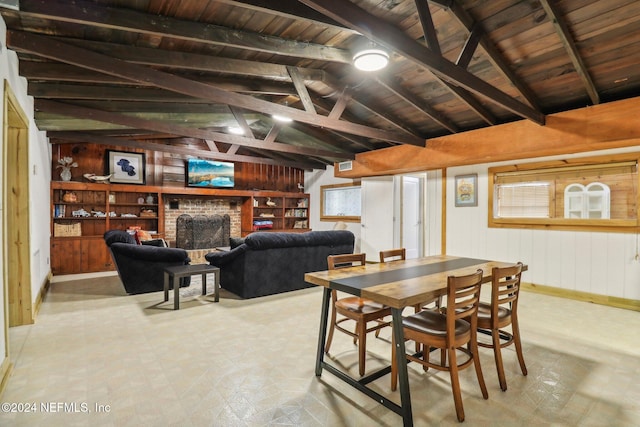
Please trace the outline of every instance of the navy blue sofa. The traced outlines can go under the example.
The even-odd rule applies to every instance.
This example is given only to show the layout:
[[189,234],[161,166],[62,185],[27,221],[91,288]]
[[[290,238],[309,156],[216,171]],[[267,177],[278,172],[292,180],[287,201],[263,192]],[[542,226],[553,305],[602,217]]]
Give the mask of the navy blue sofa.
[[336,254],[353,253],[355,239],[352,232],[345,230],[332,230],[330,231],[311,231],[303,233],[275,232],[256,232],[249,235],[242,241],[238,242],[232,238],[232,249],[226,252],[216,251],[205,255],[205,259],[211,264],[221,269],[221,287],[243,298],[250,298],[268,295],[310,287],[304,280],[304,274],[308,272],[327,270],[327,256]]

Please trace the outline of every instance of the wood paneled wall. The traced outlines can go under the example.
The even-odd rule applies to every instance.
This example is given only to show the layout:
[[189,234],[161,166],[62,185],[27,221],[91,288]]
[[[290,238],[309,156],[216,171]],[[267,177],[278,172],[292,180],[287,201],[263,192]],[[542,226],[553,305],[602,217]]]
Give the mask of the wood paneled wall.
[[[115,150],[127,152],[144,152],[146,160],[146,185],[154,185],[168,187],[185,187],[186,158],[179,155],[154,151],[133,150],[127,147],[106,146],[87,143],[58,143],[53,139],[52,144],[52,180],[59,180],[58,158],[69,156],[78,163],[78,168],[72,168],[72,181],[84,182],[88,181],[82,176],[86,173],[93,173],[97,175],[104,175],[106,171],[105,150]],[[298,183],[304,185],[304,170],[290,167],[247,163],[235,163],[235,190],[258,190],[292,192],[298,192]]]

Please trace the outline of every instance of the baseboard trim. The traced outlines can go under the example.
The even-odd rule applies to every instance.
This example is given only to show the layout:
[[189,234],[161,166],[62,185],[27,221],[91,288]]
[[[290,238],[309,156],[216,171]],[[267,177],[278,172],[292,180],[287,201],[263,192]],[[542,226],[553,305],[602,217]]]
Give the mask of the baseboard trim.
[[32,315],[32,323],[35,323],[35,320],[50,287],[52,275],[50,271],[44,282],[41,286],[33,306]]
[[522,290],[542,294],[561,297],[580,301],[593,303],[608,306],[636,311],[640,311],[640,300],[635,300],[603,295],[595,294],[581,291],[571,290],[554,287],[522,282],[521,286]]
[[13,368],[13,364],[11,362],[9,357],[6,357],[0,365],[0,396],[2,396],[7,384]]

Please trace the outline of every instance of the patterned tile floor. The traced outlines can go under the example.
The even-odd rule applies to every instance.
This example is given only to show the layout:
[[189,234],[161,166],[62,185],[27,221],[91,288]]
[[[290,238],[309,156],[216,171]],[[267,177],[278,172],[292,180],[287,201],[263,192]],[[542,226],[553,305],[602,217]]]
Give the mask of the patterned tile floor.
[[[11,356],[15,366],[0,401],[21,406],[22,412],[0,412],[1,426],[400,426],[401,418],[326,372],[318,379],[313,374],[321,292],[316,288],[244,301],[222,290],[219,304],[210,297],[198,296],[197,282],[186,291],[179,311],[172,310],[172,301],[162,303],[162,292],[127,297],[116,275],[53,283],[34,325],[10,328]],[[505,350],[508,390],[500,392],[491,350],[481,350],[481,359],[490,399],[483,401],[472,368],[460,373],[467,426],[640,426],[640,313],[523,292],[520,306],[525,358],[530,375],[521,376],[513,349]],[[458,425],[447,373],[424,371],[413,364],[409,368],[415,426]],[[331,356],[336,363],[352,371],[357,370],[357,349],[346,335],[336,333]],[[368,371],[380,366],[390,358],[390,330],[369,341]],[[375,388],[397,400],[398,392],[390,393],[388,375],[372,383]]]

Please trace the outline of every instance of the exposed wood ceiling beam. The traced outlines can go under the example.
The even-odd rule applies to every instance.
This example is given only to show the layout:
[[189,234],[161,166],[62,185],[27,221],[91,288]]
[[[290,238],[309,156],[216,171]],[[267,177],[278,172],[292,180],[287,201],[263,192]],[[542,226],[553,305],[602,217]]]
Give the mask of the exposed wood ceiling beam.
[[296,89],[298,96],[304,107],[307,112],[316,114],[316,111],[313,102],[305,85],[302,77],[297,68],[292,66],[288,66],[287,69],[294,85]]
[[477,48],[483,32],[481,28],[477,24],[471,32],[464,45],[456,61],[456,65],[460,66],[466,69],[469,65]]
[[600,98],[597,90],[593,82],[586,66],[578,50],[570,31],[557,6],[548,0],[539,0],[552,23],[564,46],[577,72],[580,77],[593,104],[600,104]]
[[399,29],[387,24],[381,19],[374,16],[350,2],[338,2],[331,0],[300,0],[300,1],[339,22],[362,33],[372,40],[390,49],[395,50],[407,58],[427,68],[444,79],[469,91],[483,97],[517,115],[543,125],[545,118],[543,114],[522,103],[439,55],[434,54],[430,49],[412,39]]
[[[99,84],[105,84],[127,86],[131,86],[132,82],[127,79],[111,76],[97,72],[84,70],[77,66],[65,64],[48,62],[20,61],[20,75],[30,79],[44,81],[86,83],[94,85]],[[181,73],[173,73],[176,75],[233,92],[257,94],[286,96],[296,94],[295,88],[289,83],[254,79],[242,81],[242,79],[226,77],[209,77],[185,75]],[[152,83],[144,82],[136,82],[136,86],[152,87]]]
[[[425,39],[430,50],[437,56],[442,56],[442,54],[439,41],[437,37],[437,32],[434,25],[430,9],[426,0],[415,0],[415,2],[418,12]],[[495,124],[498,122],[493,115],[469,92],[452,84],[444,79],[439,74],[434,74],[437,79],[443,84],[462,102],[463,102],[473,111],[489,124]],[[450,128],[445,126],[449,130]]]
[[433,22],[432,16],[429,8],[427,0],[415,0],[415,3],[427,45],[437,56],[442,54],[437,36],[437,32]]
[[351,89],[346,85],[338,97],[338,98],[330,112],[328,116],[335,119],[339,119],[342,115],[347,105],[353,94]]
[[352,55],[346,51],[321,45],[284,39],[263,34],[234,30],[215,25],[201,23],[117,8],[101,6],[91,2],[76,0],[72,2],[60,0],[21,0],[19,16],[43,18],[93,26],[99,28],[115,29],[149,35],[237,48],[263,52],[277,55],[290,56],[309,59],[350,63]]
[[126,62],[84,49],[52,40],[48,37],[22,32],[8,31],[7,36],[8,43],[13,50],[25,51],[45,57],[112,75],[129,79],[133,81],[149,82],[158,87],[191,96],[205,98],[215,102],[223,103],[269,114],[279,114],[290,117],[294,120],[316,126],[325,127],[339,131],[398,143],[424,146],[424,139],[415,136],[396,133],[333,119],[272,103],[249,96],[226,91],[214,87],[150,68]]
[[304,19],[312,22],[319,23],[340,29],[342,31],[346,30],[343,26],[333,20],[302,4],[296,0],[245,0],[241,1],[229,0],[218,0],[219,3],[229,4],[247,9],[254,10],[266,11],[275,15],[292,19]]
[[[85,40],[57,37],[51,37],[57,40],[116,58],[135,64],[161,67],[175,69],[201,71],[255,77],[267,77],[274,80],[291,81],[286,65],[229,58],[222,60],[216,56],[167,50],[156,48],[151,48]],[[305,80],[324,81],[329,78],[325,71],[317,69],[298,67],[299,72]]]
[[[212,56],[120,45],[109,43],[90,42],[82,40],[55,37],[62,43],[67,43],[133,63],[137,64],[181,70],[192,70],[222,73],[237,76],[247,76],[273,80],[292,81],[287,65],[282,65],[252,61],[225,58],[224,62]],[[252,80],[244,85],[239,83],[235,85],[228,81],[215,79],[204,80],[200,77],[198,81],[215,85],[223,89],[239,92],[258,93],[278,93],[286,95],[295,93],[288,85],[279,86],[275,82],[259,83]],[[300,67],[296,67],[301,80],[318,81],[337,91],[341,90],[344,85],[322,70]],[[351,100],[393,125],[397,129],[415,135],[415,131],[405,129],[391,117],[377,110],[354,93]],[[127,81],[104,75],[106,81],[121,83]],[[91,75],[88,79],[99,81],[97,75]],[[42,75],[47,72],[36,67],[37,72]],[[79,75],[76,68],[70,75]],[[486,116],[487,112],[481,112],[480,116]],[[80,81],[88,77],[79,76]],[[62,76],[63,81],[68,78]],[[478,104],[476,100],[474,107]],[[60,73],[66,70],[61,69]]]
[[426,115],[450,132],[455,133],[459,131],[456,125],[446,118],[445,115],[434,109],[423,100],[414,95],[399,84],[385,79],[377,78],[378,82],[389,90]]
[[276,161],[272,159],[250,156],[225,153],[196,149],[189,147],[181,147],[173,145],[130,140],[105,136],[96,135],[91,133],[81,132],[51,132],[49,136],[57,143],[62,143],[66,141],[68,143],[78,142],[127,147],[153,151],[171,153],[186,156],[200,157],[207,159],[253,163],[297,167],[303,169],[317,169],[319,164],[312,162],[297,161],[293,162],[283,161]]
[[345,158],[352,159],[356,157],[352,154],[332,152],[301,147],[280,143],[273,143],[267,144],[262,141],[246,137],[168,124],[163,122],[147,120],[99,110],[46,100],[39,99],[35,101],[35,111],[43,111],[75,117],[82,117],[103,122],[116,124],[133,128],[144,129],[202,139],[209,139],[230,144],[235,144],[260,149],[264,149],[302,155],[335,158]]
[[[506,62],[502,54],[490,40],[483,34],[480,40],[480,44],[488,55],[493,64],[514,86],[518,91],[536,111],[540,111],[537,98],[515,73]],[[451,13],[460,23],[465,28],[471,33],[477,23],[461,5],[455,0],[429,0],[430,2],[438,5]]]

